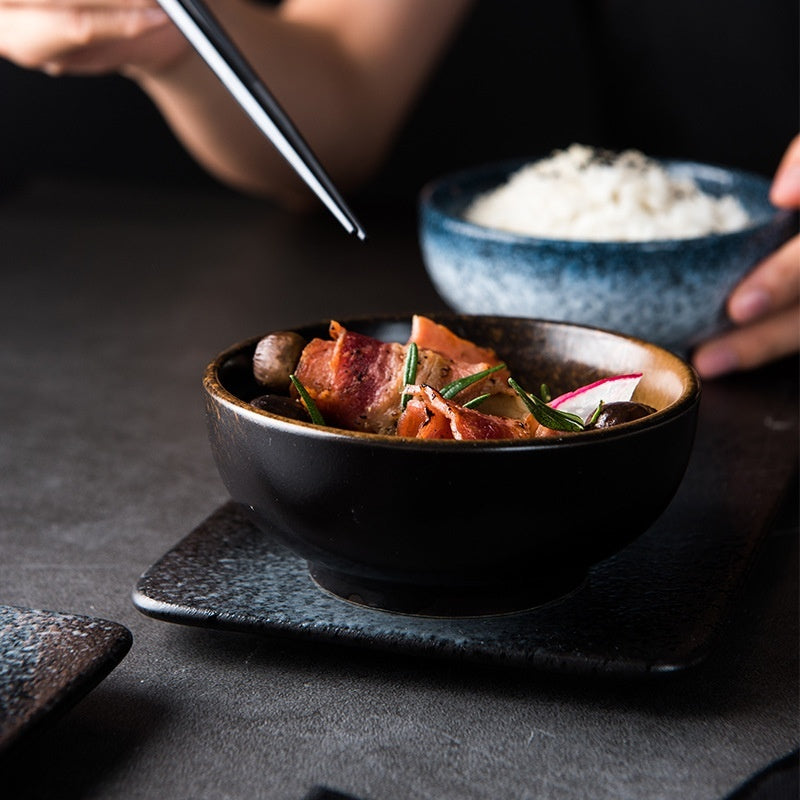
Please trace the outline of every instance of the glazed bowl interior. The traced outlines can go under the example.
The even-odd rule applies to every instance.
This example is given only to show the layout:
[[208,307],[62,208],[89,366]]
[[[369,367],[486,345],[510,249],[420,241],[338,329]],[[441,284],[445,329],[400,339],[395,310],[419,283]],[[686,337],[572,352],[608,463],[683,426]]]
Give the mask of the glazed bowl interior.
[[[538,387],[545,381],[555,394],[610,375],[638,371],[644,373],[635,398],[657,409],[650,417],[609,428],[547,439],[478,441],[429,441],[325,428],[256,409],[249,402],[262,391],[252,377],[252,357],[259,337],[229,347],[208,365],[204,378],[210,444],[224,485],[260,528],[276,536],[307,564],[317,584],[340,597],[378,608],[409,613],[480,614],[521,609],[555,598],[584,580],[589,566],[615,553],[646,530],[670,502],[684,474],[692,446],[700,394],[699,380],[690,365],[671,352],[646,342],[604,330],[549,321],[504,317],[430,314],[460,336],[496,350],[523,386]],[[347,328],[387,341],[407,342],[411,316],[337,320]],[[304,338],[327,337],[326,321],[296,329]]]

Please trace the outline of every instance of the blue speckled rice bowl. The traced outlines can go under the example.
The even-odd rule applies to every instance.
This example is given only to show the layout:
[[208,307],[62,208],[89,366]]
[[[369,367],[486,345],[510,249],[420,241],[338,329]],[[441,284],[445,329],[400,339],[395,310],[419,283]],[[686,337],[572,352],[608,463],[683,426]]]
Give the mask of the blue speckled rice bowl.
[[694,238],[639,242],[585,241],[537,238],[485,227],[466,221],[462,215],[474,197],[499,185],[528,161],[516,160],[453,173],[427,185],[421,192],[419,208],[420,243],[426,268],[435,288],[448,305],[460,313],[531,317],[577,323],[628,333],[685,355],[695,344],[726,327],[725,302],[731,290],[752,267],[791,236],[796,226],[794,214],[776,209],[768,200],[769,180],[750,173],[691,162],[661,161],[671,175],[691,176],[701,190],[713,196],[736,195],[752,220],[750,226],[737,231]]

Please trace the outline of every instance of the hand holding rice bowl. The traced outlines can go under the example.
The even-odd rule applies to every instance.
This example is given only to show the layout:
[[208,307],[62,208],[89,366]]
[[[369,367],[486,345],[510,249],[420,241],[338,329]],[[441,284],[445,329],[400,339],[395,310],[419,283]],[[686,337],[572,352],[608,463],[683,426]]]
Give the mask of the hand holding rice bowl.
[[442,177],[425,186],[420,197],[420,242],[425,265],[437,291],[452,308],[462,312],[528,316],[596,326],[638,336],[685,355],[696,344],[729,326],[724,307],[728,295],[741,278],[793,233],[792,214],[775,209],[769,201],[769,180],[746,172],[686,161],[655,161],[633,151],[616,156],[576,146],[542,161],[522,160],[483,165]]

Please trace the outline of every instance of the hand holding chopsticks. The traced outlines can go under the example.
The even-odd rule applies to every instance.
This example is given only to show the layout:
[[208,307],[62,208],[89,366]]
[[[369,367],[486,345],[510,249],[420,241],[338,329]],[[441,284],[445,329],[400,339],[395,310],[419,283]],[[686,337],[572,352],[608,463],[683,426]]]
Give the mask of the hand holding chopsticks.
[[305,182],[339,221],[348,233],[355,233],[360,240],[365,239],[366,234],[329,177],[293,123],[215,18],[202,0],[157,0],[161,6],[230,93],[252,120]]

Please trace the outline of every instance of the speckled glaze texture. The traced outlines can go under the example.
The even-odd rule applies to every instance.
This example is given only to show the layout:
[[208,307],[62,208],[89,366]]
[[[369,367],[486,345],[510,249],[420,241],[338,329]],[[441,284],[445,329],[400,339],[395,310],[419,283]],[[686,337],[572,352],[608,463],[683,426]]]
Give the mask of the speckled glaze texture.
[[[354,433],[297,422],[256,410],[248,401],[262,392],[252,379],[252,357],[257,339],[235,345],[212,361],[204,376],[210,444],[220,475],[232,498],[250,510],[254,521],[308,561],[316,580],[341,596],[358,595],[366,604],[397,610],[457,613],[517,608],[560,592],[582,578],[589,565],[612,554],[643,532],[670,502],[682,478],[691,451],[700,397],[699,380],[690,366],[675,355],[647,343],[590,328],[525,319],[437,314],[431,316],[467,339],[495,349],[523,386],[538,387],[545,381],[555,395],[609,375],[642,371],[637,397],[658,410],[647,418],[614,428],[546,439],[478,441],[431,441]],[[410,315],[338,321],[347,328],[385,340],[408,341]],[[305,339],[327,335],[328,322],[296,329]],[[531,496],[535,496],[536,524],[532,524]],[[597,480],[612,471],[614,481]],[[577,485],[582,502],[574,502]]]
[[130,632],[118,623],[90,617],[0,605],[0,753],[11,747],[26,732],[35,728],[56,711],[63,710],[92,688],[114,668],[129,650],[132,640]]
[[[695,443],[683,482],[670,505],[649,530],[618,553],[593,567],[578,590],[535,608],[505,615],[453,619],[397,614],[364,607],[328,594],[312,582],[303,559],[282,546],[274,532],[260,530],[236,503],[225,504],[185,536],[139,577],[132,596],[137,609],[150,616],[174,623],[276,636],[297,637],[326,644],[358,646],[401,654],[567,672],[649,676],[684,670],[706,658],[756,556],[792,477],[797,478],[798,433],[796,364],[790,371],[776,365],[761,371],[756,381],[738,374],[705,387]],[[771,399],[770,414],[743,426],[741,419],[759,405],[766,389]],[[499,516],[494,527],[505,524]]]
[[690,162],[663,161],[671,173],[691,177],[704,191],[715,196],[730,194],[737,196],[753,220],[752,226],[738,232],[681,240],[635,243],[569,241],[534,238],[485,228],[465,221],[461,215],[474,197],[497,186],[525,162],[517,161],[485,166],[443,177],[424,188],[420,196],[419,215],[420,243],[425,264],[435,288],[449,306],[463,313],[537,317],[585,324],[627,333],[656,343],[684,355],[698,342],[727,327],[724,302],[731,290],[748,271],[796,230],[796,218],[790,213],[776,210],[768,201],[769,181],[753,174]]
[[[537,607],[504,615],[450,618],[391,613],[358,605],[325,592],[311,580],[304,560],[284,547],[278,534],[258,528],[239,505],[228,502],[185,535],[140,577],[132,594],[136,607],[148,616],[174,623],[280,637],[294,637],[330,645],[350,645],[411,656],[560,672],[648,677],[682,671],[702,661],[711,651],[765,535],[798,460],[797,374],[785,370],[754,382],[738,376],[709,385],[703,394],[696,442],[684,479],[672,503],[649,529],[617,554],[592,567],[580,588]],[[756,407],[766,386],[773,400],[771,415],[760,424],[737,424]],[[502,528],[506,521],[498,514],[493,528]]]

